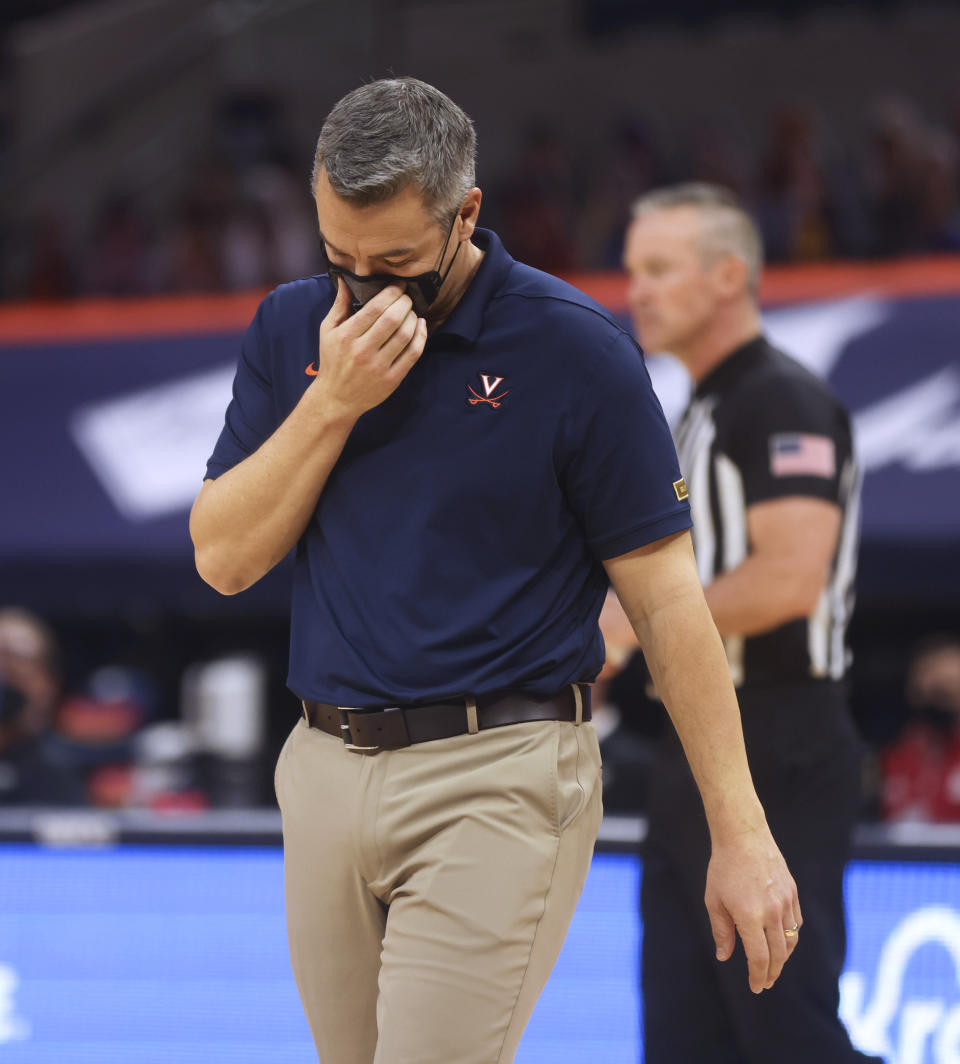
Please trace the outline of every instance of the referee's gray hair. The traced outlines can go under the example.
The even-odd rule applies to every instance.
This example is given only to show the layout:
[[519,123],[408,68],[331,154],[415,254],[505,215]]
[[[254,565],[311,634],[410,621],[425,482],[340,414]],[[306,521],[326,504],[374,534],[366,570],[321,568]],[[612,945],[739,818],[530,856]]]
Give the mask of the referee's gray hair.
[[762,237],[755,222],[739,198],[728,189],[707,183],[691,182],[654,190],[634,200],[631,210],[632,217],[636,219],[655,211],[684,207],[699,208],[704,221],[703,232],[704,252],[712,258],[725,254],[731,254],[743,260],[747,264],[749,289],[754,296],[757,292],[764,259]]
[[324,123],[317,144],[312,175],[312,189],[324,170],[336,195],[359,207],[385,202],[411,184],[419,190],[431,215],[442,225],[450,221],[475,182],[476,137],[472,121],[451,99],[434,87],[415,78],[403,77],[370,82],[348,93],[333,108]]

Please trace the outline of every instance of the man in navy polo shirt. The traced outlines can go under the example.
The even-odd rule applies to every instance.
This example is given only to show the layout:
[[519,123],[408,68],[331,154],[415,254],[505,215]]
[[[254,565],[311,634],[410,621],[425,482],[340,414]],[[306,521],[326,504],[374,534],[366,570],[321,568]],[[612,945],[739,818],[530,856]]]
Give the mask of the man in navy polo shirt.
[[601,813],[598,747],[590,720],[589,685],[604,660],[597,619],[610,581],[627,610],[683,741],[703,796],[714,844],[706,897],[721,959],[730,955],[739,928],[756,993],[773,984],[793,947],[783,933],[801,921],[795,886],[770,834],[749,777],[733,688],[696,573],[689,538],[689,509],[672,442],[635,343],[600,307],[566,284],[513,261],[493,233],[475,228],[482,195],[474,185],[474,133],[468,117],[436,88],[405,78],[370,83],[345,96],[327,117],[316,150],[314,190],[328,273],[282,286],[263,301],[243,343],[232,402],[190,519],[199,573],[227,595],[253,584],[296,547],[289,682],[305,711],[281,752],[275,777],[284,830],[287,917],[293,970],[323,1064],[475,1064],[509,1061],[555,960],[587,874]]

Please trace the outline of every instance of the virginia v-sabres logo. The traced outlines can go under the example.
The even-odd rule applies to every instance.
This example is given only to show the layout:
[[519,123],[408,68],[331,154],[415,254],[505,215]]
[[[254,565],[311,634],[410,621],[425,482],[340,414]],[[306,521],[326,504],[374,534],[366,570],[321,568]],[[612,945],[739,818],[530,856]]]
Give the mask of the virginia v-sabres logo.
[[479,404],[488,404],[495,409],[501,405],[503,399],[509,394],[509,390],[501,390],[504,382],[504,377],[483,373],[478,374],[482,384],[483,393],[482,395],[469,384],[467,386],[469,394],[466,401],[473,407]]

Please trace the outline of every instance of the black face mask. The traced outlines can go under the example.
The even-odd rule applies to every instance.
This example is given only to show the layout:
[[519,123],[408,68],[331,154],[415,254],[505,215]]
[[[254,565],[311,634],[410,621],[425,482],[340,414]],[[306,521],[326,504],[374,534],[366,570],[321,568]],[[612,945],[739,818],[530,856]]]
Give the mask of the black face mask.
[[456,215],[450,224],[438,263],[438,268],[417,276],[403,276],[386,273],[380,274],[358,275],[330,262],[325,243],[321,241],[322,253],[327,272],[334,283],[341,277],[351,293],[351,315],[389,286],[399,284],[406,287],[406,292],[412,300],[414,313],[421,317],[427,317],[429,309],[436,299],[455,261],[462,242],[458,246],[444,273],[440,274],[439,267],[442,263],[456,219]]
[[947,734],[960,728],[960,713],[947,707],[931,702],[925,702],[913,708],[913,712],[918,719],[940,733]]

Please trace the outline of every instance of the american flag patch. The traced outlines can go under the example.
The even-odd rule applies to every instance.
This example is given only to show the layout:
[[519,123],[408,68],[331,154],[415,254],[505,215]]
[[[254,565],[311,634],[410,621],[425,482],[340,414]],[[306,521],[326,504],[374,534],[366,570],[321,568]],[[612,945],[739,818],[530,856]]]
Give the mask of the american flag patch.
[[836,472],[836,457],[834,441],[829,437],[811,434],[778,434],[770,438],[770,472],[774,477],[791,476],[814,476],[832,478]]

